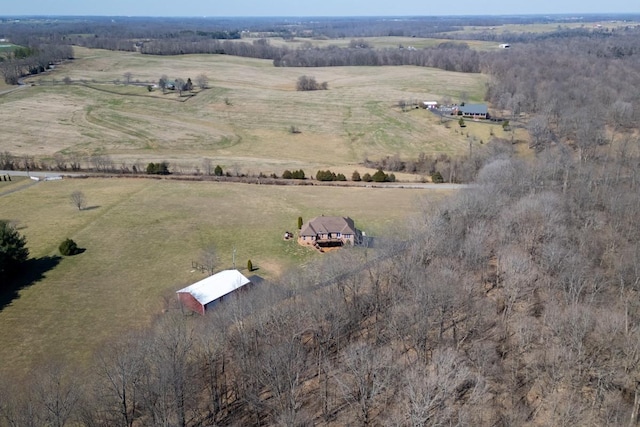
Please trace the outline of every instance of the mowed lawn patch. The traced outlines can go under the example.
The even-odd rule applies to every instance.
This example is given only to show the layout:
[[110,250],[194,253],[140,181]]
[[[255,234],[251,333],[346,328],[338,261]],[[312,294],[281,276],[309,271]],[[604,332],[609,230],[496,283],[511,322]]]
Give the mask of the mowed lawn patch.
[[[237,166],[244,172],[283,173],[285,161],[304,169],[346,165],[395,154],[415,158],[420,152],[457,154],[464,145],[464,136],[450,136],[450,143],[442,144],[436,124],[425,110],[408,114],[397,108],[398,100],[419,101],[443,98],[481,100],[484,93],[485,76],[409,66],[383,67],[275,68],[271,61],[218,55],[152,56],[135,53],[81,49],[77,47],[75,61],[58,66],[54,71],[28,80],[39,85],[0,98],[0,113],[6,123],[4,145],[0,141],[0,149],[47,160],[57,153],[78,154],[87,159],[94,154],[109,155],[116,164],[165,160],[183,165],[192,172],[206,156],[227,167]],[[145,86],[113,84],[131,71],[133,81],[156,82],[163,75],[195,79],[200,74],[208,74],[211,88],[199,92],[185,102],[177,102],[177,93],[149,92]],[[297,79],[303,75],[314,76],[318,82],[329,82],[329,91],[300,92],[295,90]],[[289,132],[292,125],[302,132],[296,135]],[[67,76],[75,83],[66,85],[61,82]]]
[[[175,303],[175,290],[203,278],[202,273],[192,271],[192,261],[198,260],[204,248],[213,245],[218,255],[220,269],[232,267],[234,248],[236,264],[245,273],[248,258],[259,269],[255,273],[268,279],[277,279],[280,273],[322,255],[282,239],[284,231],[295,231],[299,215],[306,220],[317,215],[348,215],[369,235],[378,235],[402,222],[422,204],[418,199],[425,196],[435,202],[448,193],[401,189],[346,188],[310,186],[277,186],[142,179],[66,179],[53,182],[42,182],[0,198],[1,218],[16,221],[22,235],[26,236],[32,257],[39,258],[57,255],[57,245],[66,238],[72,238],[85,252],[76,256],[64,258],[40,280],[21,290],[18,297],[0,311],[0,357],[4,368],[27,371],[32,365],[53,357],[67,358],[81,367],[103,341],[146,325],[166,307],[166,302]],[[87,198],[87,209],[79,211],[70,202],[70,193],[81,190]]]

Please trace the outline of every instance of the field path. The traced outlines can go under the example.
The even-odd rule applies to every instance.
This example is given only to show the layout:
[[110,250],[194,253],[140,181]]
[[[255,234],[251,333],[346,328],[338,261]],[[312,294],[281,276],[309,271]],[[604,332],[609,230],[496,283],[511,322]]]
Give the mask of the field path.
[[9,89],[2,91],[0,91],[0,96],[1,96],[29,87],[28,85],[19,85],[19,86]]
[[24,190],[38,183],[40,181],[30,180],[26,184],[18,186],[18,187],[2,192],[0,192],[0,197],[1,197],[17,192]]

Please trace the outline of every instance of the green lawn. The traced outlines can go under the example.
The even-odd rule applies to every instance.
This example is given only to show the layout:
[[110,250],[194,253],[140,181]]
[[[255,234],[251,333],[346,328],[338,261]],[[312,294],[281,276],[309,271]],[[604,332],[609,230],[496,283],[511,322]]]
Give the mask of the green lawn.
[[8,52],[12,51],[19,46],[13,44],[4,42],[0,42],[0,53]]

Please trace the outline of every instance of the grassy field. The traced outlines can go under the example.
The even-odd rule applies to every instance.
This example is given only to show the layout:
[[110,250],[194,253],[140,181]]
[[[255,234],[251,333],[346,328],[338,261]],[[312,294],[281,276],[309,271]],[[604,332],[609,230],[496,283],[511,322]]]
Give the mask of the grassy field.
[[[401,45],[406,48],[411,47],[418,49],[430,47],[435,47],[441,43],[453,43],[466,44],[472,48],[478,50],[489,50],[495,47],[496,43],[483,41],[469,40],[458,40],[412,37],[369,37],[365,38],[366,42],[376,49],[389,48],[397,48]],[[316,47],[326,47],[331,46],[348,47],[353,38],[330,39],[314,39],[304,38],[284,39],[270,36],[269,41],[272,45],[279,46],[284,46],[295,49],[304,43],[309,43]],[[241,40],[246,42],[246,39]]]
[[0,54],[7,52],[13,51],[14,49],[18,47],[18,46],[13,44],[4,42],[0,42]]
[[[581,22],[577,20],[573,22],[544,23],[528,24],[508,24],[489,27],[481,26],[466,26],[463,30],[449,32],[448,34],[465,35],[473,34],[483,32],[488,32],[496,34],[513,33],[517,34],[522,33],[548,33],[560,30],[583,29],[613,30],[635,25],[638,23],[625,21]],[[497,48],[498,43],[493,43],[492,46],[487,45],[486,48]]]
[[[174,166],[192,171],[206,156],[227,169],[238,168],[246,172],[281,173],[284,169],[301,168],[313,171],[321,168],[347,166],[359,163],[366,157],[375,158],[397,154],[408,159],[420,153],[458,153],[466,148],[466,139],[439,125],[434,116],[422,109],[404,113],[396,105],[399,100],[418,100],[467,97],[469,101],[481,101],[486,77],[478,74],[466,74],[416,67],[276,68],[268,61],[219,55],[149,56],[132,53],[82,49],[77,48],[75,61],[58,67],[55,71],[30,79],[36,86],[0,97],[0,113],[5,123],[5,136],[0,143],[0,150],[48,158],[57,153],[83,155],[108,154],[117,164],[166,160]],[[114,80],[123,80],[124,72],[132,72],[134,82],[157,81],[160,76],[193,78],[202,73],[209,75],[211,87],[181,103],[175,93],[148,92],[145,86],[113,85]],[[295,90],[296,81],[303,73],[329,83],[329,91],[299,92]],[[297,126],[302,134],[289,134],[290,126]],[[61,84],[64,77],[72,78],[73,84]]]
[[[202,273],[192,271],[192,261],[199,260],[203,249],[210,245],[216,246],[220,269],[232,267],[232,252],[236,248],[236,265],[246,273],[246,260],[251,259],[258,275],[272,280],[288,268],[305,263],[322,255],[281,238],[284,231],[295,231],[298,216],[308,219],[321,214],[349,215],[369,235],[378,235],[404,221],[407,216],[420,210],[421,198],[430,203],[439,201],[447,193],[418,190],[297,186],[273,186],[142,179],[66,179],[61,181],[39,182],[19,191],[0,197],[0,218],[13,221],[27,240],[32,257],[40,260],[57,255],[57,245],[66,238],[73,238],[86,252],[62,259],[53,268],[41,272],[41,278],[20,291],[19,296],[0,311],[0,359],[4,368],[21,371],[49,357],[64,357],[80,364],[86,362],[95,348],[106,339],[147,324],[162,311],[166,300],[175,302],[174,291],[204,277]],[[70,203],[70,193],[77,190],[84,191],[88,204],[87,210],[79,211]],[[0,182],[0,193],[27,183],[27,181]]]

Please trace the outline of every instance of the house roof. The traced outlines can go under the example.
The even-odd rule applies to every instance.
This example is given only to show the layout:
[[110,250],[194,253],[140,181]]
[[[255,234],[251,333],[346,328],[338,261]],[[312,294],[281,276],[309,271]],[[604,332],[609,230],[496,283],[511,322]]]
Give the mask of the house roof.
[[352,219],[348,217],[328,216],[320,216],[312,219],[303,225],[300,232],[300,236],[315,236],[319,234],[333,233],[350,234],[356,234],[356,231],[354,223]]
[[488,109],[486,104],[466,104],[465,106],[461,106],[460,105],[459,110],[463,112],[463,114],[472,114],[470,115],[486,114],[488,113]]
[[200,304],[205,305],[222,297],[236,290],[251,282],[237,270],[224,270],[177,291],[177,293],[190,293]]

